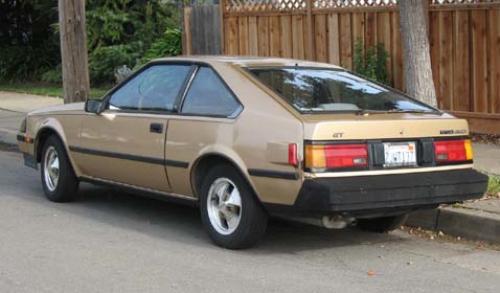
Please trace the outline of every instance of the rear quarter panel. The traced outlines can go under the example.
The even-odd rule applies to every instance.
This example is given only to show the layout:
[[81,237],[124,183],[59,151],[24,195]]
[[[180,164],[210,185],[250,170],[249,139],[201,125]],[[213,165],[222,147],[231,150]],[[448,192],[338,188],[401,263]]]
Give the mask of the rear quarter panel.
[[[227,83],[244,106],[244,110],[235,120],[234,125],[227,135],[232,135],[232,145],[230,146],[241,159],[240,169],[249,180],[261,201],[266,203],[293,204],[302,184],[301,167],[295,167],[288,164],[288,143],[297,143],[298,149],[299,162],[303,156],[303,127],[301,121],[279,103],[240,72],[238,68],[228,64],[216,64],[215,68]],[[297,174],[297,179],[292,180],[249,175],[249,170],[264,170]]]

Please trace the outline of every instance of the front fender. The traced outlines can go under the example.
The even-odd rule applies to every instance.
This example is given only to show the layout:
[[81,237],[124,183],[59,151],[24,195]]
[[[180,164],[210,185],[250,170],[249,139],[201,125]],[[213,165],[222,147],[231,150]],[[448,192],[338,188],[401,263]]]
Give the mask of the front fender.
[[[57,136],[62,142],[68,157],[75,173],[77,177],[81,175],[81,173],[78,166],[71,155],[69,147],[69,140],[62,122],[55,117],[44,117],[39,119],[35,118],[32,125],[34,130],[36,128],[36,133],[34,141],[34,157],[40,162],[41,153],[43,145],[40,145],[46,137],[46,135],[52,134]],[[78,129],[77,129],[73,130],[78,132]],[[74,135],[78,137],[78,134]]]

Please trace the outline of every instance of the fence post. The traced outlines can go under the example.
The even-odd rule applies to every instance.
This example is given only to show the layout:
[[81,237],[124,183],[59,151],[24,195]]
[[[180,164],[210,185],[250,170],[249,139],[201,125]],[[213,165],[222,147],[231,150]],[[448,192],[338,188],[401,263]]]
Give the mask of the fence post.
[[224,18],[225,4],[226,0],[221,0],[219,1],[220,15],[220,26],[221,44],[221,54],[224,55],[225,53],[225,43],[224,24]]
[[183,35],[182,33],[183,39],[183,55],[191,55],[192,51],[191,29],[190,20],[191,22],[191,7],[187,6],[184,6],[183,11]]
[[307,47],[306,58],[309,60],[314,60],[315,53],[314,48],[313,27],[312,15],[313,3],[314,0],[306,0],[307,18],[306,17],[307,27]]

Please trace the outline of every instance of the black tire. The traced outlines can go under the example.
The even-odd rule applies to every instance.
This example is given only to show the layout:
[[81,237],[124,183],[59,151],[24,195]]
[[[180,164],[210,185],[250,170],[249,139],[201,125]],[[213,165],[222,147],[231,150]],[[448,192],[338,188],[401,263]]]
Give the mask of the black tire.
[[[234,167],[225,164],[221,164],[210,169],[206,175],[200,190],[200,206],[202,222],[209,236],[214,243],[222,247],[230,249],[240,249],[252,247],[264,236],[266,230],[268,219],[268,215],[256,197],[248,183]],[[241,199],[241,214],[239,222],[234,231],[228,235],[220,234],[212,223],[209,217],[208,202],[209,190],[216,180],[226,178],[236,185]]]
[[407,213],[403,215],[377,218],[369,219],[360,219],[357,221],[357,225],[361,230],[379,233],[389,232],[396,229],[405,223],[408,216]]
[[[48,200],[55,202],[68,202],[76,199],[79,184],[65,150],[63,144],[57,136],[51,135],[53,136],[48,137],[44,144],[41,159],[41,171],[40,171],[43,189]],[[55,150],[59,161],[59,178],[54,188],[50,188],[45,178],[46,169],[45,164],[46,157],[48,149]]]

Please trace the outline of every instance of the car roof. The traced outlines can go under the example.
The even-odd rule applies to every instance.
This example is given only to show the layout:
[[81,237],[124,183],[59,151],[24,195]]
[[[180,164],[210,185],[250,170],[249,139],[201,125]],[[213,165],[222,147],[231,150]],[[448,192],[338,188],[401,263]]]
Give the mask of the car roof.
[[272,57],[243,56],[211,55],[193,55],[189,56],[182,56],[154,59],[153,61],[179,61],[202,62],[212,64],[217,63],[221,63],[237,65],[243,67],[288,66],[315,67],[328,68],[341,69],[341,67],[332,64],[319,62],[310,61],[295,59]]

